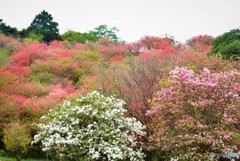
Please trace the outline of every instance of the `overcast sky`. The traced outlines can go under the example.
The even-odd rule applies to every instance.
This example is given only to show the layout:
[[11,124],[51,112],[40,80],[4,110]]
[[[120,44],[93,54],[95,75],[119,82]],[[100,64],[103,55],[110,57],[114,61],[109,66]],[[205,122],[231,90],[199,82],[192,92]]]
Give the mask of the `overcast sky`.
[[119,37],[128,42],[136,41],[145,35],[153,35],[158,36],[166,33],[174,36],[176,40],[183,42],[187,39],[197,35],[204,34],[215,36],[219,35],[232,29],[240,27],[240,0],[0,0],[0,18],[7,24],[18,29],[27,28],[37,14],[44,10],[48,11],[53,17],[54,21],[59,23],[60,34],[72,29],[71,30],[82,32],[88,31],[102,24],[106,24],[110,27],[116,27],[120,30],[118,34]]

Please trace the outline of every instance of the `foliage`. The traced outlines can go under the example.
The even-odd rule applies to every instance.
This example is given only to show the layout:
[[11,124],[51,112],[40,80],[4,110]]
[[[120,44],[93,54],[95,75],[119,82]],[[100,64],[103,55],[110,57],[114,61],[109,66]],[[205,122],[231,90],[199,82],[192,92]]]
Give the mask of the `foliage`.
[[154,42],[159,41],[160,41],[160,38],[159,37],[149,36],[145,36],[142,38],[141,39],[139,43],[140,43],[140,46],[143,46],[149,50],[153,47]]
[[[100,51],[104,60],[107,61],[113,58],[114,57],[118,56],[122,56],[127,57],[125,56],[129,55],[128,47],[127,45],[117,44],[109,44],[109,46],[102,46],[100,47]],[[122,58],[123,60],[123,57]]]
[[223,47],[221,53],[223,59],[237,60],[239,59],[240,61],[240,43],[239,41],[235,41]]
[[80,84],[79,90],[81,94],[81,95],[85,95],[90,92],[96,90],[98,90],[100,85],[99,86],[99,81],[97,76],[86,76],[82,82],[79,81],[78,83]]
[[96,51],[93,51],[86,50],[82,51],[79,51],[73,54],[73,58],[79,65],[79,67],[80,65],[83,71],[84,69],[84,73],[88,75],[92,75],[96,73],[97,65],[98,65],[100,60],[101,60],[100,54]]
[[[2,150],[0,152],[0,161],[16,161],[16,158],[12,155],[7,152],[6,152]],[[44,161],[48,161],[43,157],[31,157],[23,156],[21,159],[21,161],[41,161],[39,160]]]
[[82,76],[84,72],[79,67],[78,63],[73,61],[72,59],[60,59],[62,60],[54,61],[49,61],[37,64],[32,65],[31,68],[31,74],[33,78],[33,80],[35,80],[45,84],[49,84],[53,82],[56,77],[60,79],[59,81],[64,80],[62,79],[67,79],[73,82],[73,83],[77,83],[78,81]]
[[140,143],[135,136],[145,136],[144,128],[141,123],[134,118],[128,118],[124,116],[125,111],[123,107],[124,102],[113,97],[105,97],[97,92],[88,93],[86,97],[66,100],[63,105],[57,107],[47,115],[43,117],[46,122],[38,125],[40,129],[39,133],[34,138],[35,143],[41,141],[43,147],[43,151],[45,151],[56,154],[58,159],[65,160],[143,160],[144,154],[141,152]]
[[21,45],[19,41],[11,37],[3,36],[5,35],[0,34],[0,48],[2,48],[2,49],[7,51],[10,55],[18,49],[18,47],[22,46]]
[[[209,55],[213,55],[218,54],[223,55],[221,56],[225,59],[228,59],[232,57],[236,57],[239,56],[239,52],[236,53],[238,47],[235,48],[234,45],[240,46],[236,43],[233,42],[236,41],[240,42],[240,29],[237,28],[225,33],[224,34],[217,37],[214,42],[213,41],[211,52],[210,50]],[[229,48],[229,52],[228,50]],[[223,52],[224,50],[224,54]],[[233,45],[230,45],[231,44]],[[234,53],[231,53],[232,52]]]
[[9,61],[9,56],[10,58],[8,51],[3,49],[0,49],[0,66],[4,66],[6,63],[7,62]]
[[71,30],[70,30],[61,35],[61,37],[63,40],[67,40],[72,43],[85,43],[87,41],[86,37],[83,36],[85,35],[78,32]]
[[91,42],[96,42],[98,39],[103,38],[107,38],[112,41],[114,42],[118,42],[119,40],[119,39],[116,34],[119,30],[115,27],[110,28],[109,29],[107,25],[100,25],[97,27],[93,29],[95,30],[89,30],[91,31],[82,33],[70,30],[61,35],[61,37],[63,40],[67,40],[71,42],[72,43],[78,43],[76,42],[82,43],[86,43],[90,41]]
[[28,131],[26,126],[22,125],[18,122],[14,123],[12,123],[7,126],[9,127],[4,130],[4,139],[3,139],[6,149],[15,155],[17,161],[20,161],[21,159],[21,155],[27,151],[28,146],[31,142],[31,137],[29,132]]
[[100,25],[93,30],[95,31],[92,31],[94,35],[95,35],[97,39],[102,38],[108,38],[112,41],[114,42],[118,42],[119,40],[119,39],[116,34],[116,32],[120,31],[115,27],[110,28],[109,29],[107,25]]
[[200,36],[196,36],[188,40],[187,40],[186,44],[190,47],[199,52],[202,52],[202,50],[207,50],[211,49],[211,46],[214,40],[215,39],[211,36],[207,35],[198,35]]
[[2,19],[0,19],[0,33],[2,33],[7,36],[18,37],[19,34],[17,28],[13,27],[10,26],[5,24],[5,23],[2,22]]
[[152,117],[153,121],[150,126],[153,132],[153,133],[150,137],[151,141],[166,155],[161,156],[168,158],[173,157],[177,157],[181,160],[210,160],[209,156],[210,152],[234,153],[240,148],[240,135],[239,130],[240,122],[239,118],[240,104],[240,72],[236,71],[232,71],[216,73],[211,73],[206,67],[200,75],[195,74],[192,70],[177,67],[170,72],[171,77],[170,82],[170,86],[163,88],[158,92],[153,100],[151,110],[148,111],[148,115]]
[[[78,94],[77,90],[69,82],[62,82],[62,84],[43,86],[42,84],[35,82],[30,82],[30,79],[27,79],[27,76],[22,73],[16,75],[10,70],[5,66],[0,69],[0,113],[0,148],[2,148],[2,132],[5,126],[11,122],[18,120],[20,120],[27,124],[31,126],[32,123],[36,121],[41,115],[46,113],[47,111],[58,103],[60,103],[64,99],[70,95],[74,94]],[[25,62],[21,59],[17,60],[16,64],[21,65],[25,65]],[[34,135],[35,131],[31,128],[30,130]],[[16,65],[14,64],[7,64],[10,65]],[[31,54],[31,50],[27,50],[30,52]],[[28,62],[26,65],[29,65]]]
[[158,49],[163,49],[167,48],[168,50],[173,47],[173,43],[171,39],[167,38],[163,38],[152,36],[145,36],[141,38],[137,45],[139,49],[138,49],[139,51],[142,47],[144,49],[142,50]]
[[130,58],[123,62],[125,63],[116,63],[111,65],[108,70],[102,71],[100,72],[100,76],[102,84],[103,91],[109,94],[111,93],[117,94],[119,97],[124,99],[128,103],[127,109],[131,115],[138,118],[142,123],[146,123],[150,120],[145,116],[145,112],[149,109],[149,99],[151,99],[153,95],[154,91],[158,89],[158,82],[162,76],[163,72],[160,67],[157,61],[156,57],[152,56],[145,59],[138,59]]
[[[146,156],[145,160],[167,160],[174,156],[179,156],[180,153],[185,154],[192,148],[203,149],[200,151],[191,151],[193,155],[200,155],[207,156],[210,150],[220,152],[219,148],[214,149],[206,143],[199,143],[199,140],[187,145],[187,140],[182,139],[178,142],[184,142],[183,146],[174,147],[172,151],[168,149],[163,149],[162,146],[169,148],[177,140],[174,134],[181,133],[185,133],[192,137],[192,126],[191,122],[185,123],[184,125],[190,124],[188,128],[176,127],[174,133],[168,134],[165,139],[167,146],[156,140],[158,132],[169,128],[170,124],[162,124],[158,114],[146,115],[147,110],[153,109],[152,104],[161,104],[153,98],[157,92],[172,87],[175,89],[181,89],[187,86],[190,91],[184,92],[182,91],[173,96],[169,94],[173,99],[186,98],[183,102],[187,100],[193,100],[200,104],[196,98],[202,99],[204,92],[209,97],[218,99],[219,95],[218,91],[202,89],[207,85],[200,78],[203,68],[208,68],[213,74],[209,74],[205,79],[211,82],[214,74],[226,75],[231,80],[225,81],[228,88],[232,83],[239,81],[237,77],[235,81],[229,75],[233,69],[240,70],[240,66],[239,61],[223,60],[216,56],[207,57],[207,54],[211,49],[213,38],[206,35],[202,35],[194,37],[188,40],[184,46],[180,43],[173,45],[172,39],[150,36],[146,36],[137,42],[129,44],[117,42],[105,37],[100,38],[95,35],[97,31],[93,30],[85,33],[80,33],[73,31],[73,38],[70,32],[65,41],[59,41],[55,40],[48,44],[40,43],[33,39],[38,39],[39,34],[33,32],[32,38],[26,38],[21,42],[11,37],[0,35],[0,52],[4,53],[1,58],[6,58],[3,65],[0,70],[0,149],[4,148],[3,141],[3,129],[10,123],[19,120],[28,126],[32,136],[37,133],[37,128],[32,126],[32,123],[36,123],[41,116],[70,96],[77,95],[84,96],[91,91],[100,89],[107,96],[114,95],[126,101],[126,106],[127,114],[138,119],[143,124],[146,126],[145,132],[148,134],[143,138],[139,139],[145,143],[143,149]],[[173,79],[168,73],[177,66],[195,71],[192,77],[202,81],[203,85],[187,85],[180,83],[179,85],[172,83]],[[225,124],[214,124],[214,127],[222,133],[228,131],[234,135],[230,128]],[[238,41],[235,41],[223,47],[226,48],[226,52],[231,49],[232,53],[238,50]],[[177,114],[175,119],[181,118],[180,116],[190,115],[188,110],[180,110],[176,111],[172,109]],[[202,134],[203,141],[205,136],[202,131],[209,133],[209,129],[202,129],[194,124],[196,130],[193,132]],[[40,143],[31,148],[27,155],[38,152],[34,148],[40,149]],[[189,107],[180,103],[176,105],[172,101],[170,107]],[[207,112],[196,110],[196,114],[201,114],[202,120]],[[84,43],[76,43],[79,39],[74,34],[81,35]],[[230,141],[227,143],[223,140],[224,144],[228,146],[237,144]],[[166,101],[162,100],[161,105],[169,107]],[[223,134],[214,134],[215,140]],[[227,101],[225,105],[229,107],[233,105]],[[169,114],[172,111],[166,113],[167,117],[171,120]],[[22,33],[28,34],[28,31],[22,30]],[[225,131],[222,130],[223,125],[226,126]],[[232,59],[238,58],[225,55]],[[196,92],[191,93],[190,89]],[[225,93],[229,90],[225,88]],[[173,118],[171,123],[175,123]],[[174,139],[167,140],[172,137]]]
[[53,40],[55,40],[59,38],[59,36],[58,23],[53,21],[53,19],[52,15],[47,12],[44,9],[42,12],[35,16],[35,17],[31,24],[27,30],[29,31],[27,32],[33,32],[37,34],[38,35],[42,35],[43,37],[43,41],[47,43],[49,43]]
[[27,36],[29,39],[37,40],[38,42],[42,42],[42,41],[44,37],[42,34],[37,34],[36,32],[32,31],[30,31]]

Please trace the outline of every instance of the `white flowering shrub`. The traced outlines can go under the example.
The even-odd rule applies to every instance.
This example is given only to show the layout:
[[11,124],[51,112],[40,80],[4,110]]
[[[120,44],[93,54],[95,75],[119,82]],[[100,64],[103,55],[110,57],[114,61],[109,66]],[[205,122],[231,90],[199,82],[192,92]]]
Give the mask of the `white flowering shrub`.
[[144,155],[141,148],[142,143],[137,140],[136,136],[141,137],[145,135],[145,127],[138,121],[134,118],[125,117],[124,114],[127,111],[123,109],[124,102],[113,97],[105,97],[97,92],[95,91],[90,93],[85,97],[66,100],[63,105],[55,107],[55,109],[49,112],[48,115],[41,117],[44,119],[44,123],[38,124],[39,130],[38,134],[34,137],[34,143],[42,142],[42,150],[54,154],[57,159],[67,161],[135,161],[139,161],[144,160]]

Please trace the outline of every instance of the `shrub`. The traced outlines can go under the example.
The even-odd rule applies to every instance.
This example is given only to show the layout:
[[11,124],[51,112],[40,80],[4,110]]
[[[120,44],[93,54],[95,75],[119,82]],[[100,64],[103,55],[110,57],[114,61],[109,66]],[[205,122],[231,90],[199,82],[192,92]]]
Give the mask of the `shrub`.
[[53,83],[53,78],[55,77],[59,78],[59,82],[60,81],[67,78],[69,80],[73,82],[71,83],[77,83],[80,78],[84,75],[84,71],[80,68],[79,67],[78,63],[76,61],[75,63],[73,59],[60,59],[62,60],[54,61],[54,60],[43,62],[37,64],[33,64],[30,69],[30,72],[33,80],[37,81],[44,84],[48,84]]
[[214,40],[214,38],[208,35],[198,35],[200,36],[196,36],[186,41],[188,42],[186,42],[187,46],[188,46],[199,52],[204,51],[202,50],[207,50],[211,49],[211,46]]
[[34,70],[34,67],[38,67],[36,66],[32,66],[31,71],[32,76],[32,80],[37,81],[35,82],[40,82],[42,84],[51,84],[53,79],[53,74],[46,72],[45,71],[41,72],[35,74],[34,72],[36,71],[33,71],[37,69],[35,68]]
[[124,102],[113,97],[105,97],[97,92],[92,92],[85,97],[66,100],[62,106],[58,106],[47,115],[43,117],[45,123],[37,125],[40,129],[39,133],[34,138],[34,143],[41,142],[43,147],[42,150],[56,155],[56,158],[63,160],[81,161],[92,160],[123,160],[138,161],[143,160],[144,155],[141,150],[141,143],[137,140],[136,136],[144,136],[145,134],[143,125],[134,118],[128,118],[123,115],[126,111],[122,108],[124,103]]
[[240,113],[240,72],[236,71],[225,72],[223,73],[211,73],[207,68],[199,75],[196,74],[191,70],[184,68],[175,68],[177,69],[170,71],[171,77],[169,86],[159,91],[153,101],[152,109],[148,113],[153,119],[151,126],[153,133],[150,137],[151,141],[164,153],[164,157],[170,158],[171,157],[177,157],[181,160],[210,160],[209,152],[231,153],[236,152],[240,147],[240,137],[239,133],[240,119],[239,117]]
[[2,48],[7,51],[10,53],[8,54],[10,54],[16,51],[21,44],[20,42],[15,39],[11,37],[3,36],[5,35],[0,34],[0,48]]
[[4,66],[9,60],[9,56],[10,58],[8,51],[3,49],[0,49],[0,66]]
[[8,129],[7,127],[4,131],[4,141],[3,139],[6,149],[15,155],[17,161],[20,161],[21,159],[21,155],[27,151],[28,146],[31,142],[31,137],[26,127],[27,126],[22,125],[18,122],[14,123],[9,124]]
[[77,52],[73,55],[73,59],[77,62],[78,62],[78,63],[84,71],[84,73],[88,75],[88,74],[93,75],[91,74],[95,74],[97,67],[99,61],[101,60],[100,55],[98,52],[94,51],[90,51],[86,50],[86,51]]

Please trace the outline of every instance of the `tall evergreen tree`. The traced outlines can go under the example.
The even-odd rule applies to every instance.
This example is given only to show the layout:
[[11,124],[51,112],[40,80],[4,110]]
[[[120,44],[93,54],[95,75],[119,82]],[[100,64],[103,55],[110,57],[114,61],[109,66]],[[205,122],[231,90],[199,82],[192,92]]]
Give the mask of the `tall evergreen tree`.
[[28,27],[28,32],[33,32],[37,34],[37,35],[41,35],[43,36],[43,40],[44,42],[49,44],[52,40],[59,39],[59,34],[58,23],[53,21],[53,19],[52,15],[47,12],[44,9],[42,12],[37,15],[36,15],[29,28]]

